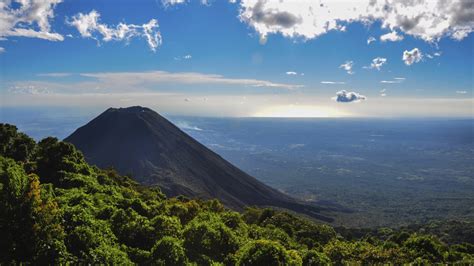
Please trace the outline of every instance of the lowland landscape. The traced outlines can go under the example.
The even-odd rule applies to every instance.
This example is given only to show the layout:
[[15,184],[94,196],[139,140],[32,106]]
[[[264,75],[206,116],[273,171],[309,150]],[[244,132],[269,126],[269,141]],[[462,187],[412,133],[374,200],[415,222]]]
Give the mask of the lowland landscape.
[[[348,263],[376,264],[381,263],[472,263],[474,248],[474,224],[467,213],[453,211],[452,215],[441,219],[388,227],[375,226],[362,228],[335,226],[344,222],[341,217],[355,217],[350,206],[321,200],[299,200],[274,190],[234,167],[150,109],[141,107],[111,108],[65,139],[84,148],[86,156],[71,144],[50,136],[37,142],[10,124],[0,124],[1,158],[1,232],[4,237],[1,241],[3,262],[66,263],[125,263],[177,265],[195,264],[256,265],[278,264],[293,265],[316,265]],[[185,160],[187,165],[198,164],[189,168],[191,172],[181,172],[180,160]],[[139,176],[120,174],[112,168],[113,163],[123,172],[133,172]],[[135,146],[149,156],[143,157],[134,152]],[[103,165],[103,169],[86,162],[90,160]],[[107,134],[122,130],[116,139]],[[110,151],[102,148],[102,142],[109,142]],[[250,189],[256,189],[247,196],[238,198]],[[208,175],[206,171],[213,170],[220,175]],[[224,186],[229,182],[234,183],[232,187]],[[205,162],[207,167],[197,171]],[[451,220],[452,216],[465,219]],[[144,139],[146,146],[139,146]],[[417,204],[409,210],[417,210]],[[416,221],[421,215],[410,219]]]

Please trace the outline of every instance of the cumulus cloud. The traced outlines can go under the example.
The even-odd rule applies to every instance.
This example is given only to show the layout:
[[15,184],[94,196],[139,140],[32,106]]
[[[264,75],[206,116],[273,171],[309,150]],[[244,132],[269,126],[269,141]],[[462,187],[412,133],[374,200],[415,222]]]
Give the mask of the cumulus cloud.
[[400,41],[404,39],[404,37],[403,36],[398,34],[396,31],[392,31],[392,32],[385,34],[381,36],[380,37],[380,41],[385,42],[389,41],[394,42]]
[[359,102],[367,99],[366,97],[356,92],[347,92],[346,90],[342,90],[338,92],[337,92],[335,97],[331,98],[337,102],[346,103],[355,102]]
[[147,23],[140,25],[120,23],[115,27],[104,24],[100,22],[100,15],[97,11],[93,10],[87,14],[79,13],[75,15],[69,20],[67,20],[67,24],[76,28],[81,36],[85,38],[91,38],[96,40],[105,42],[114,41],[124,41],[128,43],[133,37],[141,37],[146,40],[150,49],[155,52],[162,42],[161,34],[158,30],[158,22],[156,19],[152,19]]
[[344,69],[347,73],[353,75],[351,74],[355,74],[354,73],[352,69],[354,64],[353,61],[346,61],[345,63],[340,65],[339,68],[340,68]]
[[373,59],[371,65],[368,67],[364,67],[367,68],[372,69],[376,69],[380,71],[381,67],[385,64],[386,64],[387,60],[386,58],[378,57]]
[[423,55],[421,51],[417,48],[415,48],[410,51],[406,50],[403,53],[402,60],[403,60],[405,64],[409,66],[415,63],[417,63],[421,61],[423,57]]
[[0,38],[14,37],[21,37],[38,38],[53,41],[63,41],[64,37],[60,34],[51,31],[50,21],[54,18],[54,9],[62,0],[9,0],[0,2]]
[[287,70],[286,75],[296,75],[299,73],[292,71],[288,71]]
[[367,39],[367,43],[368,45],[371,44],[371,43],[376,41],[376,39],[372,36],[371,36]]
[[297,1],[255,0],[241,0],[240,19],[251,26],[265,40],[267,35],[279,33],[286,37],[300,37],[304,39],[312,39],[331,31],[344,31],[347,24],[355,22],[372,23],[379,20],[383,29],[396,30],[432,43],[443,37],[450,37],[457,40],[461,40],[474,30],[474,5],[471,0],[364,0],[344,1],[340,0],[326,1],[301,0]]

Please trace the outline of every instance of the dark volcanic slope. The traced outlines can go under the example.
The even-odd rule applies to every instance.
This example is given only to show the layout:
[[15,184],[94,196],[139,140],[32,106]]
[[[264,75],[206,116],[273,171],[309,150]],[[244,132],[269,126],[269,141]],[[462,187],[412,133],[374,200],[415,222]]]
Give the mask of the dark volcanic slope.
[[138,181],[144,184],[158,184],[168,196],[183,195],[207,199],[214,198],[220,199],[226,206],[239,209],[246,205],[272,206],[284,208],[307,214],[322,219],[328,219],[318,214],[319,208],[302,204],[282,193],[265,185],[234,166],[189,136],[157,113],[150,109],[136,106],[127,108],[110,108],[65,139],[65,141],[72,143],[83,152],[88,162],[103,168],[108,167],[114,167],[120,174],[130,174]]

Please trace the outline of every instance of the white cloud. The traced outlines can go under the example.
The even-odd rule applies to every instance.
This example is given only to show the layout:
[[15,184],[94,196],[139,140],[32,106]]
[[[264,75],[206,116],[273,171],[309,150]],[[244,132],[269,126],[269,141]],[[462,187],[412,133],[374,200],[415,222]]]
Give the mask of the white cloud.
[[54,9],[62,0],[8,0],[0,2],[0,38],[13,37],[21,37],[38,38],[53,41],[63,41],[64,37],[60,34],[51,31],[50,21],[54,18]]
[[345,103],[354,102],[359,102],[367,99],[368,98],[356,92],[348,92],[345,90],[340,90],[342,91],[337,92],[335,97],[331,98],[337,102]]
[[204,130],[196,126],[190,124],[186,121],[177,121],[173,123],[178,127],[182,129],[189,130],[201,131]]
[[296,75],[299,73],[292,71],[288,71],[287,70],[286,75]]
[[395,31],[392,31],[392,32],[385,34],[381,36],[380,37],[380,41],[384,42],[388,41],[395,42],[403,40],[405,38],[401,35],[397,35],[399,34]]
[[187,0],[161,0],[161,2],[163,5],[163,6],[167,7],[179,4],[182,4],[187,2]]
[[339,68],[341,68],[345,70],[348,74],[354,74],[354,72],[352,70],[354,64],[353,61],[346,61],[345,63],[340,65]]
[[43,73],[37,74],[37,76],[44,77],[65,77],[73,75],[70,73],[66,73],[60,72],[62,73]]
[[9,88],[8,92],[14,94],[23,94],[34,95],[47,94],[51,94],[51,92],[48,88],[44,87],[40,87],[33,85],[16,85]]
[[345,82],[331,81],[321,81],[321,84],[328,84],[341,85],[345,84]]
[[397,84],[401,83],[405,81],[405,78],[401,77],[397,77],[393,78],[393,80],[384,80],[380,81],[380,83],[389,84]]
[[5,52],[5,48],[1,47],[0,48],[0,54]]
[[376,69],[380,71],[381,67],[385,64],[386,64],[387,60],[386,58],[378,57],[373,59],[371,65],[368,67],[364,67],[367,68],[372,69]]
[[368,45],[371,44],[371,43],[376,41],[376,39],[372,36],[371,36],[367,39],[367,43]]
[[456,91],[457,94],[467,94],[467,91],[463,91],[465,90],[461,91]]
[[[61,79],[54,79],[54,81],[46,81],[38,80],[15,82],[8,84],[11,89],[20,93],[25,92],[20,88],[45,88],[51,93],[56,94],[61,93],[72,94],[98,92],[108,93],[127,92],[152,92],[162,89],[169,89],[169,87],[179,85],[179,89],[194,88],[198,85],[207,85],[212,88],[212,86],[221,88],[227,86],[249,87],[260,88],[270,88],[291,90],[303,87],[303,85],[284,83],[280,83],[264,80],[240,78],[229,78],[215,74],[208,74],[193,72],[179,72],[152,71],[148,72],[114,72],[92,73],[81,73],[77,74],[79,81],[72,82]],[[47,73],[38,75],[49,77],[59,77],[68,75],[68,73]]]
[[360,0],[346,1],[342,0],[324,1],[303,0],[295,1],[263,0],[241,0],[240,19],[255,29],[264,40],[267,35],[278,33],[291,38],[299,37],[305,39],[312,39],[331,31],[342,31],[348,23],[361,22],[366,24],[381,21],[381,28],[399,31],[430,42],[438,41],[441,37],[450,37],[457,40],[461,40],[474,30],[474,6],[471,0]]
[[434,59],[432,58],[441,56],[442,53],[440,52],[436,52],[432,54],[426,54],[426,58],[427,57],[430,59]]
[[174,57],[174,60],[179,61],[184,60],[188,60],[192,59],[192,55],[188,54],[187,55],[176,57]]
[[410,51],[406,50],[403,53],[402,60],[403,60],[405,64],[409,66],[415,63],[417,63],[421,61],[423,57],[423,55],[421,51],[417,48],[415,48]]
[[69,20],[67,20],[67,24],[74,26],[82,37],[87,38],[91,38],[100,41],[108,42],[109,41],[124,41],[128,43],[132,38],[137,37],[145,38],[151,50],[154,51],[161,45],[162,41],[160,32],[158,30],[158,23],[156,19],[151,19],[147,24],[140,25],[120,23],[115,27],[104,24],[100,22],[100,15],[97,11],[93,10],[87,14],[79,13],[75,15]]

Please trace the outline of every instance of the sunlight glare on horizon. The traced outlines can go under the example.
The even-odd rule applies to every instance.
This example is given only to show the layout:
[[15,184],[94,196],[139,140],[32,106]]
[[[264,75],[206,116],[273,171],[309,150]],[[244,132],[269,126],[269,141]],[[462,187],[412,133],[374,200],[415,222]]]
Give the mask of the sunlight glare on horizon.
[[267,107],[259,111],[252,115],[254,117],[275,117],[298,118],[302,118],[319,117],[323,118],[347,116],[351,115],[340,111],[333,108],[321,106],[301,105],[279,105],[275,106]]

